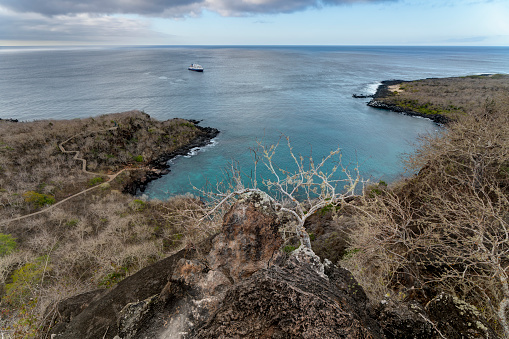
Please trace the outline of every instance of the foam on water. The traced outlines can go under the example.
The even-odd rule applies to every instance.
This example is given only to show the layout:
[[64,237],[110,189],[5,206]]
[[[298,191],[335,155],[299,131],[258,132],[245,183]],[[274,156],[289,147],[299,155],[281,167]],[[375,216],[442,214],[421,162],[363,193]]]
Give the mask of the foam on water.
[[375,94],[378,88],[382,83],[381,82],[377,82],[375,83],[374,83],[366,85],[364,89],[365,93],[366,94],[371,95]]
[[191,157],[196,155],[200,152],[204,152],[209,149],[216,146],[217,144],[217,139],[216,141],[215,138],[211,140],[209,144],[205,145],[206,146],[192,148],[187,155],[183,156],[185,158],[191,158]]

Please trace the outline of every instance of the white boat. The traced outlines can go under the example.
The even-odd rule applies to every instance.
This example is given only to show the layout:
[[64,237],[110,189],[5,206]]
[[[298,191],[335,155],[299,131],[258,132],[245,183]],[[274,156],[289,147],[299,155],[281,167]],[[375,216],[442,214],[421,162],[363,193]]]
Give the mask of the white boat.
[[203,72],[203,70],[204,70],[202,66],[198,64],[191,64],[188,68],[188,70],[199,72]]

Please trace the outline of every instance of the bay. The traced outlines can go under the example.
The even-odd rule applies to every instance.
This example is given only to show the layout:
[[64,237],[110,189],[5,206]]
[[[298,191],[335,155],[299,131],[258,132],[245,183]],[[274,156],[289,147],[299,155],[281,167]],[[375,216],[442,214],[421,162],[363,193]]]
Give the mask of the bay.
[[[358,166],[363,177],[390,182],[406,174],[400,159],[402,154],[412,152],[417,137],[424,133],[432,133],[441,128],[430,121],[366,107],[367,99],[352,99],[352,93],[373,93],[380,81],[391,79],[411,80],[432,77],[461,76],[475,74],[509,72],[509,47],[437,47],[359,46],[156,46],[152,47],[41,48],[0,48],[0,118],[13,118],[24,120],[80,118],[135,109],[142,110],[158,119],[182,118],[202,120],[201,125],[218,128],[221,132],[211,145],[195,151],[192,155],[171,160],[171,173],[150,184],[144,195],[148,198],[164,199],[172,195],[192,191],[192,186],[201,187],[207,182],[215,183],[232,161],[237,162],[247,174],[253,169],[252,150],[260,140],[268,144],[277,143],[282,133],[290,138],[295,152],[319,159],[338,147],[342,149],[343,163],[351,168]],[[290,169],[291,163],[285,148],[281,147],[277,165]],[[204,73],[189,72],[186,67],[192,63],[199,63],[205,67]]]

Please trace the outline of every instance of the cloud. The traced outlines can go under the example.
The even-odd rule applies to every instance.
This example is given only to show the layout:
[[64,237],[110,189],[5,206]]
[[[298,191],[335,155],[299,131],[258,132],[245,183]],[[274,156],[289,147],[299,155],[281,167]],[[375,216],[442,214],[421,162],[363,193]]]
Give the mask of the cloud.
[[288,13],[302,10],[312,7],[334,6],[343,4],[388,2],[397,0],[272,0],[156,0],[90,0],[86,1],[70,0],[0,0],[0,6],[22,13],[36,13],[46,16],[66,15],[87,13],[92,14],[136,14],[146,16],[154,16],[175,17],[192,16],[200,14],[203,9],[219,13],[224,16],[239,16],[263,13]]
[[152,31],[149,23],[143,20],[137,20],[120,17],[114,17],[102,15],[81,14],[69,15],[58,15],[50,17],[35,13],[27,13],[14,15],[5,11],[0,11],[0,40],[35,41],[74,41],[100,43],[102,42],[124,44],[129,44],[136,40],[141,41],[145,38],[159,38],[167,41],[170,36]]
[[123,44],[132,44],[149,42],[154,43],[173,43],[172,36],[151,30],[149,17],[180,18],[200,16],[203,11],[209,11],[218,13],[223,16],[249,16],[259,14],[266,14],[289,13],[304,10],[308,8],[318,8],[344,4],[390,2],[399,0],[0,0],[0,40],[21,40],[72,41]]

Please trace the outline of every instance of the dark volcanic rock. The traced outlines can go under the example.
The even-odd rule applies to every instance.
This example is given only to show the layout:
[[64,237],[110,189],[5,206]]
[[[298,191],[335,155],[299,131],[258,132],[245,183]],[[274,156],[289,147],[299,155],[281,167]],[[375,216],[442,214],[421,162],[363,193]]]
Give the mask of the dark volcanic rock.
[[356,302],[348,286],[356,282],[347,270],[330,269],[335,272],[330,276],[317,274],[316,268],[308,262],[299,260],[297,253],[282,267],[276,266],[258,271],[248,279],[237,284],[229,290],[223,301],[222,306],[213,316],[209,322],[195,333],[194,338],[383,338],[382,331],[376,322],[368,316],[366,309],[366,299],[365,294],[360,295],[363,302]]
[[494,339],[498,337],[491,328],[489,324],[483,319],[479,311],[473,306],[455,297],[442,293],[426,304],[426,310],[429,314],[430,319],[434,321],[437,329],[444,337],[452,339],[458,339],[481,338]]
[[[174,255],[160,261],[123,280],[110,290],[105,290],[100,298],[94,298],[83,303],[77,303],[87,307],[78,306],[82,311],[78,314],[76,304],[65,299],[57,307],[60,313],[67,315],[57,319],[50,333],[57,334],[56,338],[80,339],[111,338],[118,334],[117,325],[117,318],[120,311],[129,303],[135,302],[146,299],[161,292],[167,282],[168,276],[172,273],[173,269],[181,258],[192,258],[196,256],[196,250],[185,249]],[[71,309],[67,310],[66,305],[70,305]]]
[[353,94],[352,97],[355,98],[372,98],[374,97],[373,93],[372,95],[362,94]]
[[372,100],[368,102],[368,106],[381,109],[389,110],[394,112],[401,113],[412,116],[417,116],[429,119],[439,124],[445,124],[449,122],[449,119],[445,116],[441,114],[425,114],[421,113],[405,108],[393,104],[389,104],[382,101],[376,99],[372,99]]
[[72,298],[59,304],[57,308],[61,314],[50,332],[56,338],[104,338],[127,339],[162,338],[415,338],[436,338],[443,333],[459,338],[458,333],[465,333],[469,339],[481,334],[489,339],[494,337],[486,322],[481,320],[469,305],[444,297],[432,301],[426,308],[388,301],[373,309],[362,288],[348,270],[335,266],[326,259],[324,265],[311,249],[300,247],[289,255],[283,253],[280,249],[283,243],[279,230],[284,219],[275,209],[272,200],[263,192],[251,192],[242,195],[224,218],[221,232],[193,250],[184,250],[127,278],[110,290]]
[[416,303],[396,302],[391,299],[386,299],[381,302],[375,310],[377,315],[377,319],[383,329],[384,333],[387,338],[400,339],[425,339],[437,337],[438,333],[436,332],[432,323],[427,317],[426,311],[420,305]]
[[412,116],[417,116],[429,119],[439,124],[445,124],[449,122],[449,119],[445,116],[441,114],[425,114],[417,112],[407,108],[401,107],[397,105],[384,102],[383,99],[391,95],[391,93],[389,90],[389,86],[398,85],[409,81],[399,80],[387,80],[382,82],[382,84],[378,87],[376,92],[373,96],[373,99],[368,102],[368,106],[381,109],[387,110]]
[[139,192],[144,192],[149,182],[157,179],[170,172],[169,168],[168,161],[179,155],[187,155],[193,149],[205,146],[214,138],[219,134],[219,130],[209,127],[203,127],[196,125],[200,122],[196,120],[187,120],[193,123],[200,131],[200,135],[199,135],[189,143],[174,151],[169,153],[162,154],[148,164],[148,166],[152,170],[144,171],[134,171],[130,173],[131,177],[127,181],[123,189],[123,193],[127,193],[135,196]]
[[11,118],[3,119],[5,118],[0,118],[0,122],[4,121],[7,122],[11,122],[15,123],[20,122],[18,121],[20,120]]

